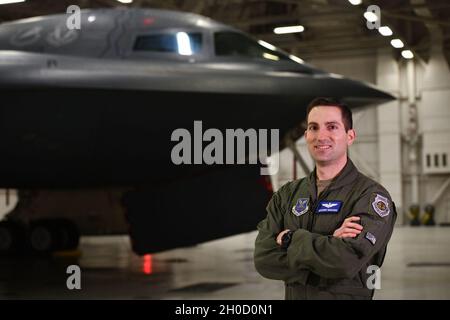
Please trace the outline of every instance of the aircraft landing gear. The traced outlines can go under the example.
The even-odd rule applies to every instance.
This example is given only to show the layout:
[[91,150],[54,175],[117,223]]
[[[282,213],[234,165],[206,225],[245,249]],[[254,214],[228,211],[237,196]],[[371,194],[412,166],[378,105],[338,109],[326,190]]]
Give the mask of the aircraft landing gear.
[[13,254],[18,252],[22,252],[26,247],[27,233],[26,226],[20,222],[7,220],[9,221],[0,221],[0,255]]
[[6,221],[0,222],[0,254],[3,255],[23,253],[27,251],[38,254],[49,254],[55,251],[64,250],[71,250],[76,249],[79,243],[79,232],[77,226],[69,220],[65,219],[42,219],[31,222],[29,226],[20,223],[15,221]]

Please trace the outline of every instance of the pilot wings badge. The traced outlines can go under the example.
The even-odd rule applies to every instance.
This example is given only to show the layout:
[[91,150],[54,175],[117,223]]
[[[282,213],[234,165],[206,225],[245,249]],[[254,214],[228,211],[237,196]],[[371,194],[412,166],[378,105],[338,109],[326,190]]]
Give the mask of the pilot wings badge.
[[342,201],[334,200],[326,200],[324,201],[320,201],[316,211],[316,213],[338,213],[340,210],[343,203]]
[[308,205],[309,199],[307,198],[299,198],[296,203],[294,207],[293,205],[292,212],[293,214],[297,216],[300,216],[304,214],[308,211],[309,207]]

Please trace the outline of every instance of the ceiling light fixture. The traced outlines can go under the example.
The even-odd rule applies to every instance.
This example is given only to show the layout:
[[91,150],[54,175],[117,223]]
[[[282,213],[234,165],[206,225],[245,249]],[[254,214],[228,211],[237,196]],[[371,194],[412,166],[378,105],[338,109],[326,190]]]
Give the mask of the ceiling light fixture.
[[272,45],[271,44],[266,42],[262,40],[258,40],[258,43],[264,47],[270,50],[275,51],[276,51],[276,47]]
[[392,39],[390,43],[391,43],[391,45],[395,48],[403,48],[404,46],[404,44],[400,39],[396,38],[397,39]]
[[415,56],[414,55],[411,50],[403,50],[401,53],[403,57],[403,58],[407,59],[411,59]]
[[370,22],[374,22],[378,20],[378,19],[377,15],[370,11],[366,11],[364,14],[364,17]]
[[7,4],[18,3],[23,2],[26,0],[0,0],[0,5],[3,4]]
[[387,26],[383,26],[378,29],[378,30],[381,35],[386,36],[391,36],[393,33],[391,29]]
[[293,55],[289,55],[289,58],[298,63],[303,64],[304,62],[304,60],[298,57]]
[[278,27],[273,29],[275,30],[273,30],[275,34],[279,34],[296,33],[302,32],[306,29],[301,25],[296,25],[298,26],[294,26]]

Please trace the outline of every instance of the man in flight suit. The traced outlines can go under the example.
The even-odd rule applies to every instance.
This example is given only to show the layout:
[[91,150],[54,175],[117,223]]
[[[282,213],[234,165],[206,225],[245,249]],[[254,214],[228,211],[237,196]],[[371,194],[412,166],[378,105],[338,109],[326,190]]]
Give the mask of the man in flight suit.
[[307,177],[285,184],[274,194],[267,207],[267,217],[258,224],[258,234],[255,244],[254,260],[257,271],[266,278],[285,281],[285,299],[372,299],[374,291],[374,271],[382,265],[397,215],[395,207],[387,190],[378,183],[360,173],[347,155],[347,149],[353,142],[356,136],[352,126],[352,115],[350,109],[344,104],[331,98],[317,98],[311,102],[307,109],[307,126],[305,136],[309,151],[316,164],[314,171]]

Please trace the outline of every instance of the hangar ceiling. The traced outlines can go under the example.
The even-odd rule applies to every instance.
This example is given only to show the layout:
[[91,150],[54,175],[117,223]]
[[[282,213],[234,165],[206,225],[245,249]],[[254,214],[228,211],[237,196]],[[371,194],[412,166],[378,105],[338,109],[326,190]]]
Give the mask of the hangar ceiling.
[[[396,36],[403,40],[408,48],[427,62],[432,44],[442,46],[448,63],[450,59],[450,1],[444,0],[363,0],[361,5],[351,5],[348,0],[135,0],[126,6],[172,9],[199,13],[224,23],[232,25],[251,34],[255,37],[271,43],[306,60],[314,58],[330,58],[340,56],[349,56],[374,54],[378,48],[386,48],[398,56],[400,51],[390,47],[390,37],[383,37],[375,30],[368,30],[363,14],[369,5],[378,5],[381,9],[381,24],[390,26]],[[115,0],[28,0],[21,3],[0,5],[0,22],[41,15],[64,12],[69,5],[75,4],[83,8],[91,8],[124,6],[126,5]],[[273,27],[300,24],[305,27],[305,31],[301,33],[278,35],[273,33]]]

